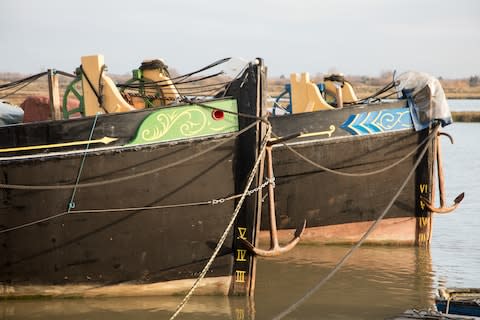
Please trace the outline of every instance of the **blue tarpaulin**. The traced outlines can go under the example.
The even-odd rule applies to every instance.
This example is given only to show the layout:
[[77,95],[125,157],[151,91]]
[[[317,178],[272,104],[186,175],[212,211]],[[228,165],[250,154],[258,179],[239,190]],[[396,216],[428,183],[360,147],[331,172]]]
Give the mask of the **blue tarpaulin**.
[[417,131],[427,128],[434,121],[439,121],[444,126],[452,123],[452,118],[450,110],[448,106],[446,97],[440,82],[435,78],[427,74],[418,72],[407,72],[394,79],[398,82],[397,91],[407,100],[414,126]]
[[0,101],[0,124],[1,126],[5,125],[21,123],[23,121],[24,111],[19,107]]

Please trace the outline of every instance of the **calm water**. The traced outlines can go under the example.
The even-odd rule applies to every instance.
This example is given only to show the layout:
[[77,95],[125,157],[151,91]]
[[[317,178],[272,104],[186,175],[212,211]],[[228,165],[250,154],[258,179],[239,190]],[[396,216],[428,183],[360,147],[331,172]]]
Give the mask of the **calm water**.
[[[439,286],[480,287],[480,211],[480,148],[477,141],[480,136],[480,123],[456,123],[445,129],[455,137],[455,145],[447,145],[447,139],[442,141],[448,202],[461,192],[466,191],[466,198],[457,211],[447,215],[435,216],[431,249],[423,249],[403,247],[361,247],[337,274],[306,301],[283,319],[382,319],[396,315],[410,308],[427,308],[432,306],[434,296]],[[272,319],[298,300],[332,269],[349,247],[337,246],[316,247],[312,246],[299,246],[287,255],[271,260],[259,260],[258,265],[256,294],[254,299],[217,297],[194,297],[177,319]],[[105,320],[130,319],[168,319],[183,297],[162,297],[158,298],[140,298],[32,301],[16,301],[0,302],[0,319],[101,319]]]
[[448,101],[451,111],[480,111],[480,99],[454,99]]

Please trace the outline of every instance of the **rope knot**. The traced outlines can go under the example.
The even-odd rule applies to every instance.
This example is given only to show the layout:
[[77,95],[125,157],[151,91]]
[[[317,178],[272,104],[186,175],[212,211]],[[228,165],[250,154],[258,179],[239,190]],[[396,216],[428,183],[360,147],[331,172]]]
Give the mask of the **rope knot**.
[[268,183],[272,185],[274,188],[276,186],[275,181],[275,177],[271,177],[273,178],[268,179]]

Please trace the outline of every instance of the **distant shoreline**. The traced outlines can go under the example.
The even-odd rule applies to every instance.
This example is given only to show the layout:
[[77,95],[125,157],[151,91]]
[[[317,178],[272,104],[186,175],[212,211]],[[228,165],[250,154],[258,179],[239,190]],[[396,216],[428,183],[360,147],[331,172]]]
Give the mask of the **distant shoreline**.
[[[445,94],[448,99],[468,99],[466,100],[480,99],[480,77],[473,77],[479,81],[471,84],[471,79],[466,78],[462,79],[441,79],[440,81],[444,90]],[[346,79],[351,82],[358,98],[362,98],[369,97],[391,81],[392,75],[388,73],[379,77],[353,76],[345,76]],[[285,77],[269,77],[267,80],[267,91],[269,96],[275,97],[284,91],[286,84],[290,82],[289,78]],[[23,91],[23,98],[29,95],[35,95],[39,92],[47,92],[48,89],[46,80],[41,80],[26,87]],[[29,75],[18,73],[10,73],[0,72],[0,84],[17,80],[25,77]],[[72,79],[61,76],[60,81],[60,91],[63,92]],[[129,75],[120,75],[110,74],[114,81],[126,82],[130,77]],[[316,75],[311,78],[311,82],[318,83],[323,82],[323,76]],[[20,98],[11,103],[21,103]]]
[[480,122],[480,111],[452,111],[452,118],[454,122]]
[[480,99],[480,95],[478,96],[456,96],[450,97],[447,95],[446,94],[447,99],[454,100],[476,100]]

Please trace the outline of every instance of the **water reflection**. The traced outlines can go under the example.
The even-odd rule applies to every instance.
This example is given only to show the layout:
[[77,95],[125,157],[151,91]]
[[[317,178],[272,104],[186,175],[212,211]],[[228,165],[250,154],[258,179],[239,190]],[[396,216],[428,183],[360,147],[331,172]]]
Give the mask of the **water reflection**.
[[[132,298],[60,299],[20,300],[0,301],[0,319],[79,319],[104,320],[113,319],[117,320],[126,319],[169,319],[183,298],[184,297],[138,297]],[[235,319],[235,299],[215,296],[217,297],[193,297],[183,310],[179,319]],[[241,299],[243,310],[246,306],[245,299]]]
[[[293,312],[284,319],[381,319],[398,314],[411,307],[422,308],[431,307],[433,300],[432,281],[433,277],[430,253],[428,249],[408,247],[372,247],[368,246],[359,248],[338,273]],[[299,246],[294,250],[278,258],[260,260],[257,265],[257,281],[255,298],[251,300],[244,297],[193,297],[177,319],[231,319],[235,320],[272,319],[298,300],[332,270],[341,258],[351,248],[346,246]],[[23,319],[27,318],[72,319],[169,319],[176,307],[183,297],[149,297],[145,298],[91,299],[72,299],[13,301],[0,301],[0,314],[2,319]]]
[[[335,276],[285,319],[380,319],[400,313],[409,307],[424,308],[432,306],[433,300],[432,281],[433,277],[430,253],[428,249],[408,247],[361,247]],[[272,260],[263,260],[258,263],[257,285],[255,302],[257,319],[272,319],[298,300],[311,288],[315,286],[336,264],[349,249],[349,247],[335,246],[300,246],[285,256]]]

